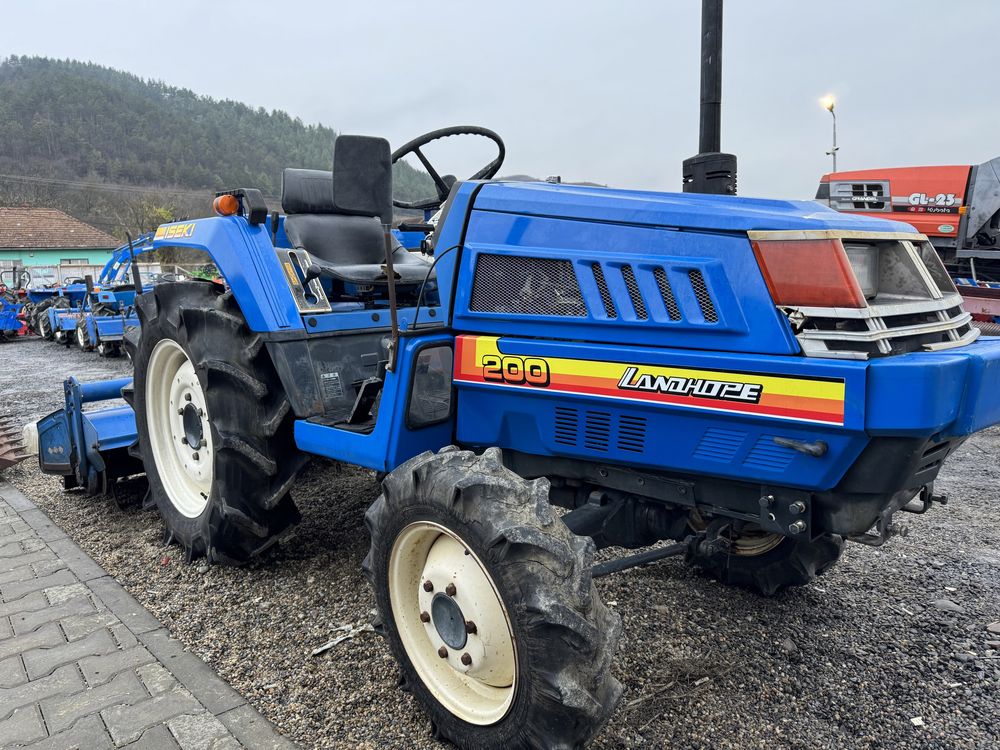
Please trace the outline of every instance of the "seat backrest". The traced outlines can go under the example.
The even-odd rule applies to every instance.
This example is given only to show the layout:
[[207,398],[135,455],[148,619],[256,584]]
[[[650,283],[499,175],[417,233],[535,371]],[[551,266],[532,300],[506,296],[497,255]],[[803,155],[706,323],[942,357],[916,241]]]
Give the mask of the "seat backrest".
[[312,255],[328,262],[340,265],[380,263],[386,257],[382,224],[392,222],[392,178],[389,145],[386,139],[343,135],[334,140],[333,173],[321,170],[285,169],[282,176],[282,208],[286,215],[285,230],[291,245],[303,248]]

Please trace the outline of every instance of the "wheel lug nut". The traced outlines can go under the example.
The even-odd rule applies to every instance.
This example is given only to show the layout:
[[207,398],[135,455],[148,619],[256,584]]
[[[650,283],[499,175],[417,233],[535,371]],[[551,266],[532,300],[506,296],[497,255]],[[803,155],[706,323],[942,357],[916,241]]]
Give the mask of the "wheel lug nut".
[[182,437],[181,439],[181,443],[184,445],[188,445],[188,441],[186,437]]
[[200,457],[198,452],[194,452],[192,456],[192,457],[194,460],[198,460],[201,458]]
[[430,580],[426,580],[423,584],[423,590],[426,592],[431,592],[434,588],[433,584]]
[[183,408],[178,408],[177,410],[177,414],[182,416],[184,412]]
[[448,654],[446,647],[442,646],[438,649],[438,654],[440,658],[447,658]]
[[471,656],[467,653],[463,653],[461,657],[461,663],[466,666],[470,666],[472,664],[472,660]]
[[204,410],[200,408],[198,408],[198,413],[199,417],[204,417]]
[[424,611],[420,613],[420,618],[421,622],[426,623],[430,622],[430,614],[425,611]]
[[192,401],[192,397],[190,393],[186,393],[188,394],[185,394],[185,400],[189,402]]
[[454,597],[457,591],[455,586],[453,583],[449,583],[446,587],[445,592],[449,597]]
[[469,620],[465,625],[466,632],[469,634],[477,634],[477,626],[473,621]]

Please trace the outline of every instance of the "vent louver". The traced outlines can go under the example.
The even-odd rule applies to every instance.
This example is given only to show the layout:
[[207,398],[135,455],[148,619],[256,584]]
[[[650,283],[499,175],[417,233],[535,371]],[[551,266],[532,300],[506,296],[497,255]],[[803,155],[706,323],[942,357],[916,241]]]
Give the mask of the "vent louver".
[[703,316],[706,322],[713,323],[718,322],[718,315],[712,299],[709,293],[702,272],[696,269],[688,271],[689,278]]
[[631,265],[626,264],[621,267],[621,271],[634,310],[636,315],[639,320],[648,320],[648,314],[633,270]]
[[662,299],[668,314],[671,321],[681,320],[681,314],[665,271],[661,266],[654,269],[654,276]]
[[617,319],[617,311],[607,285],[603,270],[599,263],[593,263],[591,267],[594,278],[599,291],[604,308],[606,316],[611,319]]

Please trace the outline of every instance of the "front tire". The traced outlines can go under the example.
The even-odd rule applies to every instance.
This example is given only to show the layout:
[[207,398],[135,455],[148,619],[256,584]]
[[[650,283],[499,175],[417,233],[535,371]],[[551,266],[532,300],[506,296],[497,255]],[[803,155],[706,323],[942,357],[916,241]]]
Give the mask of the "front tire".
[[[783,589],[804,586],[830,569],[838,560],[843,550],[844,540],[839,536],[827,534],[812,540],[795,538],[764,532],[754,525],[746,525],[737,532],[728,526],[719,536],[722,543],[711,553],[690,553],[688,560],[722,583],[752,589],[765,596],[772,596]],[[692,525],[697,528],[705,523],[695,515]]]
[[90,340],[89,330],[88,330],[86,318],[82,316],[77,323],[75,333],[75,341],[77,346],[80,351],[87,352],[91,351],[95,348]]
[[365,514],[372,544],[363,566],[375,593],[383,633],[400,665],[404,683],[429,714],[436,734],[463,748],[576,748],[587,743],[608,720],[622,691],[609,669],[621,629],[620,618],[602,603],[592,583],[593,541],[575,535],[551,512],[547,480],[526,481],[504,467],[498,448],[479,455],[451,448],[417,456],[390,473],[383,482],[383,493]]
[[208,283],[165,284],[138,298],[141,335],[126,338],[135,367],[133,400],[139,449],[149,481],[148,505],[155,505],[167,526],[168,537],[182,544],[189,560],[204,555],[214,562],[241,564],[255,557],[287,535],[300,517],[288,491],[305,459],[295,448],[292,432],[293,414],[261,338],[250,331],[232,295]]
[[52,328],[48,314],[48,307],[38,313],[37,326],[39,336],[45,340],[49,341],[53,341],[53,333]]

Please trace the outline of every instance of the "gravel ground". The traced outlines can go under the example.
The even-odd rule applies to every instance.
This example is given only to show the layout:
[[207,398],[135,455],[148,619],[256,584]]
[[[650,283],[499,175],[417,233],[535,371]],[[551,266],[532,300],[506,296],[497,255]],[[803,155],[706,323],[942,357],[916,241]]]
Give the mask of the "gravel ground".
[[[1000,636],[990,636],[985,626],[1000,620],[1000,531],[996,493],[1000,429],[975,436],[950,460],[937,485],[953,502],[924,516],[906,516],[912,533],[880,550],[850,544],[840,565],[810,586],[769,599],[717,585],[675,559],[599,580],[600,594],[623,615],[624,634],[615,670],[625,687],[622,705],[594,745],[598,748],[1000,748]],[[430,748],[429,723],[410,697],[396,689],[397,668],[381,640],[364,631],[315,658],[310,651],[328,641],[340,625],[364,626],[373,613],[373,599],[359,569],[368,542],[361,516],[379,490],[371,473],[315,461],[292,492],[305,517],[294,540],[265,560],[242,570],[184,564],[176,547],[163,547],[159,517],[133,505],[119,508],[113,500],[62,492],[60,480],[42,475],[28,462],[6,474],[185,643],[212,666],[288,736],[308,748]],[[61,378],[70,373],[93,379],[127,371],[125,360],[111,361],[27,339],[2,346],[6,367],[0,375],[0,413],[33,418],[61,405]]]

